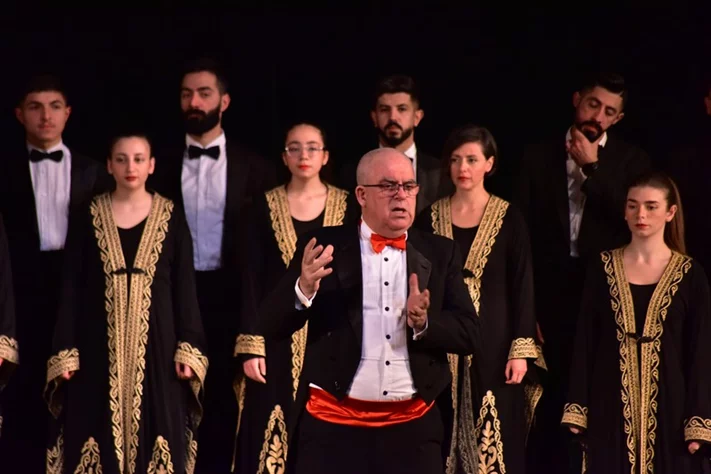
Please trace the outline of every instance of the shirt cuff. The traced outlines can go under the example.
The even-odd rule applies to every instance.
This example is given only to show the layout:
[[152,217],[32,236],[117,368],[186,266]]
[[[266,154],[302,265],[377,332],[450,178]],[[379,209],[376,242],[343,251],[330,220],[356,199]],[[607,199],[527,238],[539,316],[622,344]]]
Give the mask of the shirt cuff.
[[315,297],[316,293],[310,298],[307,298],[300,289],[299,286],[300,276],[296,282],[295,287],[295,291],[296,297],[295,306],[297,310],[301,310],[310,308]]
[[425,326],[422,330],[418,332],[414,332],[413,336],[413,340],[416,341],[420,340],[425,334],[428,328],[428,320],[426,320]]

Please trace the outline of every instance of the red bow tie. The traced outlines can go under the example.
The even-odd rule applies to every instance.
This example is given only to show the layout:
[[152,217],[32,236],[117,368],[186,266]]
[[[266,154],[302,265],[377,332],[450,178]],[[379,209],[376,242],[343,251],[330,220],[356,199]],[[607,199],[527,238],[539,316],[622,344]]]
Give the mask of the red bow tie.
[[393,239],[394,238],[387,238],[375,233],[372,233],[370,238],[372,247],[376,253],[380,253],[386,246],[390,246],[396,249],[404,251],[406,248],[406,238],[405,234]]

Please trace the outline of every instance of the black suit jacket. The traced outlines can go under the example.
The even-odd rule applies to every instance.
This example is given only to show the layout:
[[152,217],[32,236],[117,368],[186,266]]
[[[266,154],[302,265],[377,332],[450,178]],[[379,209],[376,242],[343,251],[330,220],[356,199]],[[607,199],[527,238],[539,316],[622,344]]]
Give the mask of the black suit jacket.
[[[438,199],[449,195],[454,192],[454,186],[451,180],[444,180],[441,171],[441,164],[440,160],[433,156],[417,150],[417,174],[416,179],[420,186],[419,192],[417,196],[416,207],[416,214],[418,214],[424,209]],[[350,192],[349,198],[355,200],[355,193],[353,192],[357,184],[356,171],[358,162],[346,163],[342,168],[339,174],[339,186]]]
[[[16,290],[28,284],[33,284],[34,272],[42,270],[37,267],[40,254],[40,239],[32,181],[26,148],[19,148],[16,152],[0,163],[0,212],[4,218],[12,261],[13,277],[16,282]],[[113,180],[106,171],[106,166],[94,160],[71,151],[71,175],[69,215],[84,203],[89,201],[95,194],[111,189]]]
[[[295,429],[298,417],[308,398],[309,384],[313,382],[340,400],[346,397],[361,360],[363,325],[362,309],[363,291],[359,228],[357,223],[343,226],[321,228],[299,239],[296,251],[286,274],[262,304],[259,313],[258,331],[266,338],[287,338],[308,321],[307,347],[296,400],[297,406],[289,430]],[[408,327],[407,336],[411,370],[415,386],[420,396],[427,402],[434,401],[449,385],[452,380],[446,353],[471,354],[480,349],[479,338],[479,321],[463,280],[461,257],[454,241],[410,228],[407,243],[407,274],[417,273],[421,290],[430,289],[431,306],[428,313],[428,329],[423,339],[412,341],[413,331]],[[296,297],[294,288],[301,271],[301,262],[305,245],[311,237],[315,237],[320,245],[334,245],[332,273],[321,281],[320,288],[310,309],[299,310],[295,308]]]
[[[245,223],[246,211],[256,197],[276,185],[275,168],[263,158],[228,139],[226,142],[227,170],[226,199],[222,244],[222,267],[232,273],[234,283],[239,280],[237,272],[241,269],[242,250],[244,246],[243,233],[239,230]],[[149,185],[162,195],[171,199],[181,208],[183,207],[182,182],[181,178],[185,145],[183,144],[156,157],[156,165],[154,174],[149,181]]]

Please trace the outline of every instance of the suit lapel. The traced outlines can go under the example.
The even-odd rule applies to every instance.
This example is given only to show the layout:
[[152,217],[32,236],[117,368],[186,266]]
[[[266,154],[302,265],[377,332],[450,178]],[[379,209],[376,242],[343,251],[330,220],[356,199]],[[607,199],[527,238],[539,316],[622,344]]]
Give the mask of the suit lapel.
[[570,217],[568,191],[568,180],[566,164],[567,154],[563,147],[562,152],[554,152],[555,161],[552,167],[553,171],[549,174],[548,170],[543,167],[540,171],[552,177],[552,181],[549,185],[554,195],[555,205],[566,242],[570,242]]
[[354,330],[359,345],[362,345],[363,319],[363,291],[362,270],[361,253],[359,235],[359,227],[356,225],[352,225],[352,231],[348,232],[346,240],[337,255],[334,255],[334,262],[336,265],[336,272],[341,288],[346,296],[348,318]]
[[226,145],[227,163],[226,193],[225,216],[225,222],[230,222],[230,216],[236,216],[239,212],[245,194],[246,180],[249,174],[248,164],[241,160],[234,148],[229,145],[228,140]]
[[23,209],[20,218],[25,221],[34,234],[39,237],[39,231],[38,227],[36,205],[27,151],[25,150],[21,155],[21,159],[13,160],[11,175],[17,179],[10,179],[11,195],[18,197],[18,203]]
[[82,158],[72,153],[70,165],[70,210],[81,200],[82,192],[84,188],[83,178],[84,164]]
[[407,268],[408,290],[408,297],[409,295],[409,278],[414,272],[417,276],[420,291],[424,291],[428,286],[432,266],[431,263],[416,247],[422,245],[416,235],[416,233],[414,236],[411,229],[407,244]]

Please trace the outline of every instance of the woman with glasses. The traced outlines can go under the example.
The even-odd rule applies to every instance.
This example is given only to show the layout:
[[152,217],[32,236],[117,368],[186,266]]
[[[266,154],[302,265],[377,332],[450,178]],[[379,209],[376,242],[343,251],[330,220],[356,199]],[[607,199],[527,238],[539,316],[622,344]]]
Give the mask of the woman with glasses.
[[293,255],[298,237],[319,227],[341,225],[358,216],[357,212],[347,204],[348,193],[323,181],[320,175],[329,158],[322,129],[312,124],[300,123],[288,129],[282,160],[290,175],[288,182],[265,193],[263,198],[254,204],[249,222],[241,331],[236,340],[235,354],[242,363],[243,375],[237,378],[236,389],[241,414],[238,429],[236,471],[242,474],[283,472],[286,460],[288,445],[286,422],[297,390],[306,345],[307,325],[285,340],[265,340],[256,330],[259,307],[263,299],[285,273]]
[[482,347],[479,358],[449,356],[453,376],[452,393],[455,411],[450,452],[447,464],[447,473],[503,472],[517,474],[524,472],[525,444],[534,409],[543,389],[531,380],[536,378],[532,368],[540,353],[536,340],[536,324],[534,310],[532,266],[527,230],[522,215],[508,202],[487,192],[484,179],[495,172],[498,159],[496,142],[488,129],[469,125],[455,130],[445,143],[443,158],[444,174],[450,177],[457,189],[452,195],[436,201],[418,216],[414,226],[452,239],[458,243],[465,261],[463,272],[470,296],[482,324]]

